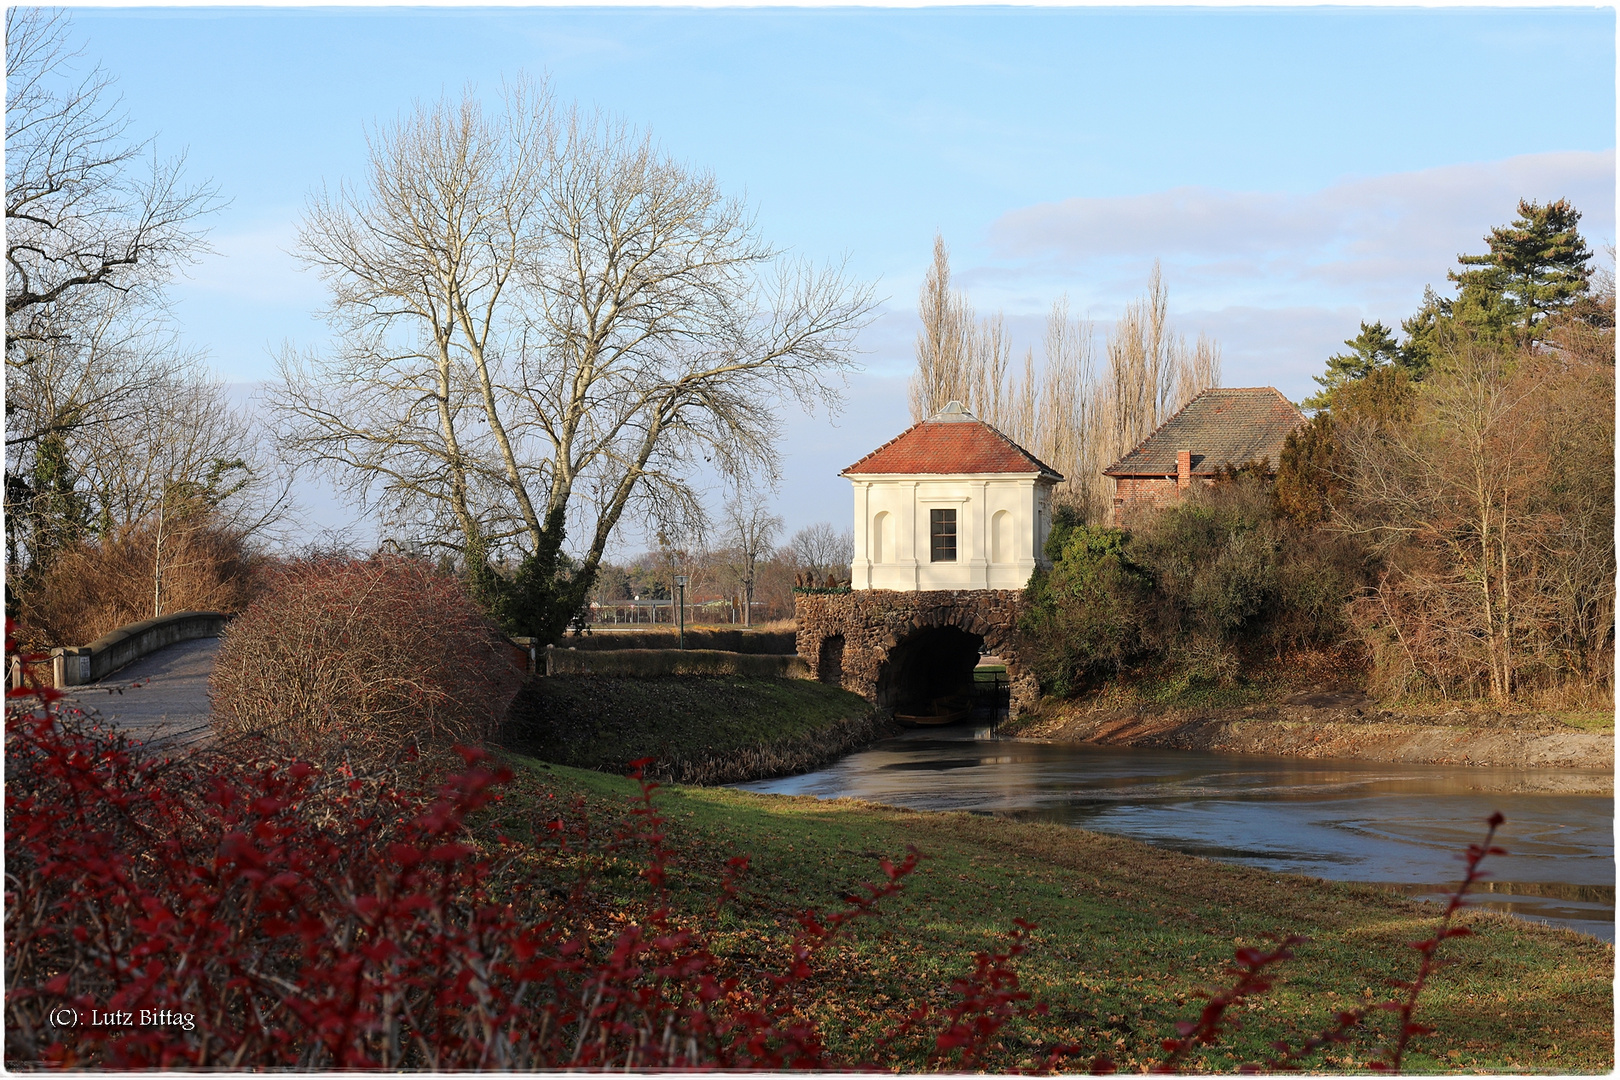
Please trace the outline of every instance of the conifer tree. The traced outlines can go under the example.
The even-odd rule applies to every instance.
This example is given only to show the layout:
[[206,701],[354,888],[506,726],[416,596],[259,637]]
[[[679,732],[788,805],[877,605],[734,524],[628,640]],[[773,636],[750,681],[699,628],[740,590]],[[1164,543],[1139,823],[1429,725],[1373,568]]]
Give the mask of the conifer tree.
[[1450,272],[1447,277],[1458,285],[1459,301],[1473,300],[1488,308],[1496,297],[1508,321],[1532,340],[1539,338],[1547,316],[1564,308],[1589,290],[1591,253],[1577,228],[1582,214],[1566,200],[1562,199],[1544,205],[1520,199],[1517,218],[1512,224],[1493,229],[1486,239],[1490,251],[1480,255],[1459,255],[1458,262],[1469,269]]
[[1363,321],[1357,336],[1344,342],[1350,351],[1332,355],[1328,359],[1325,373],[1312,379],[1324,389],[1304,402],[1305,408],[1320,409],[1327,407],[1333,390],[1349,382],[1362,379],[1380,367],[1400,363],[1402,354],[1400,347],[1390,329],[1380,321],[1369,324]]

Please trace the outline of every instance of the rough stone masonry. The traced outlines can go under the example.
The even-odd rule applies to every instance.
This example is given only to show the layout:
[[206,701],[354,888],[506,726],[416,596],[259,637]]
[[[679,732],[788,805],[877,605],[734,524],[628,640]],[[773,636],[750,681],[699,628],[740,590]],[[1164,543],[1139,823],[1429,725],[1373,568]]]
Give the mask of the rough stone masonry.
[[981,639],[986,652],[1000,657],[1006,664],[1011,690],[1010,711],[1013,715],[1038,699],[1038,684],[1020,655],[1016,626],[1022,610],[1022,592],[1013,590],[983,590],[906,592],[864,588],[843,593],[801,593],[796,596],[796,648],[816,677],[858,694],[881,708],[893,708],[900,692],[897,651],[927,646],[940,628],[952,628]]

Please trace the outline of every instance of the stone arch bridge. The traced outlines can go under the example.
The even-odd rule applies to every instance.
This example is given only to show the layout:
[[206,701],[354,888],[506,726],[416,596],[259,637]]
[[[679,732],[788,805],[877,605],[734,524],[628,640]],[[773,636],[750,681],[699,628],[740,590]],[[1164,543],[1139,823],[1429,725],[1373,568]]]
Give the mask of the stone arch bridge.
[[1014,714],[1038,700],[1038,685],[1019,649],[1017,623],[1022,610],[1021,590],[904,591],[864,589],[840,593],[800,593],[796,598],[796,651],[821,681],[837,684],[888,710],[972,688],[972,672],[982,651],[1000,657],[1006,664],[1011,687],[1010,712]]

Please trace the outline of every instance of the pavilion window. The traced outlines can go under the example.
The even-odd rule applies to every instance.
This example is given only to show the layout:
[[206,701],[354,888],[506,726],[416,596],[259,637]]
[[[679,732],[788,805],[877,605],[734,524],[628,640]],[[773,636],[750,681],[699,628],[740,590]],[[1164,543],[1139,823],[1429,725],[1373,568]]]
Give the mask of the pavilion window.
[[957,557],[957,510],[952,509],[930,509],[930,518],[931,562],[955,562]]

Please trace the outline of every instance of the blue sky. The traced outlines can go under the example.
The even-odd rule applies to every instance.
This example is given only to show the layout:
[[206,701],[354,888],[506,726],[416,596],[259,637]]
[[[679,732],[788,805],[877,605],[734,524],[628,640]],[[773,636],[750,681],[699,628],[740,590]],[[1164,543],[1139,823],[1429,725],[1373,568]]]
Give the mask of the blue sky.
[[[713,171],[726,191],[746,195],[768,240],[818,261],[842,258],[888,302],[868,331],[842,419],[789,417],[784,513],[790,527],[849,517],[848,487],[835,473],[908,423],[903,382],[911,366],[915,297],[938,229],[950,244],[958,280],[981,312],[1002,308],[1019,343],[1037,343],[1044,312],[1061,293],[1102,332],[1161,259],[1176,329],[1221,341],[1227,385],[1274,384],[1296,400],[1362,318],[1396,323],[1490,227],[1510,221],[1517,197],[1574,199],[1593,247],[1614,243],[1615,21],[1614,9],[1048,8],[825,9],[85,9],[73,13],[87,52],[116,76],[136,132],[155,132],[160,152],[187,151],[191,176],[211,179],[231,205],[213,220],[214,250],[173,291],[183,332],[231,382],[268,379],[279,346],[320,347],[322,287],[286,254],[307,192],[360,174],[366,127],[469,84],[493,96],[503,76],[548,75],[560,97],[607,110],[650,130],[674,156]],[[336,525],[346,513],[316,497],[310,519]]]

